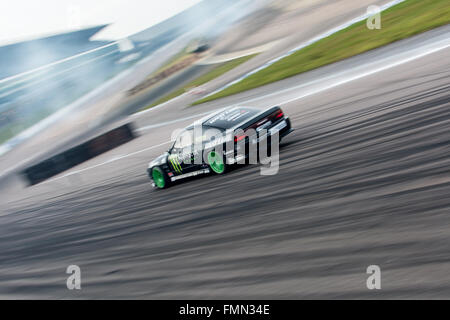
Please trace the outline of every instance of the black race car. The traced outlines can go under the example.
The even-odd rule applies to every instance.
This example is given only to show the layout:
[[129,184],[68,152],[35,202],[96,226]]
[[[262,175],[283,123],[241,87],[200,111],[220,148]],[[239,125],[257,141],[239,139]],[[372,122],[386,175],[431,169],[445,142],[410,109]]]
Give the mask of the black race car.
[[250,155],[250,150],[255,150],[252,146],[260,147],[265,141],[265,145],[270,145],[271,138],[276,135],[280,139],[292,131],[290,119],[284,115],[280,107],[272,107],[264,110],[248,107],[230,107],[218,111],[196,122],[182,131],[175,140],[172,146],[168,151],[151,162],[148,167],[148,174],[154,186],[161,189],[169,186],[174,182],[182,179],[212,172],[216,174],[224,174],[227,170],[228,166],[239,163],[247,163]]

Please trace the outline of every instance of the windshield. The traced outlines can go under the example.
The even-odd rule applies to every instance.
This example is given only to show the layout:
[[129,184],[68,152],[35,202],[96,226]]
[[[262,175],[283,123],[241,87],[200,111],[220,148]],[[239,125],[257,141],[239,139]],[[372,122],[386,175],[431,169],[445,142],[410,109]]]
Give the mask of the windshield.
[[192,145],[194,141],[194,137],[193,130],[185,130],[178,136],[175,142],[173,147],[178,149],[180,148],[184,148],[188,147]]
[[201,131],[199,131],[196,135],[193,127],[185,130],[179,134],[171,148],[174,149],[184,149],[189,148],[194,145],[203,145],[203,143],[207,143],[223,137],[223,131],[217,128],[207,126],[203,126]]

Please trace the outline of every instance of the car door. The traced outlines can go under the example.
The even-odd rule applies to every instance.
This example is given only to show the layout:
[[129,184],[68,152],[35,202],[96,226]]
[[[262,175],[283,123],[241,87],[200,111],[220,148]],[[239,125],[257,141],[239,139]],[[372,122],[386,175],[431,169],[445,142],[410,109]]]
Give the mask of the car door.
[[178,175],[188,173],[194,170],[197,167],[194,163],[194,155],[193,134],[192,130],[186,130],[181,133],[177,138],[172,148],[169,153],[168,160],[169,164],[172,168],[173,172]]

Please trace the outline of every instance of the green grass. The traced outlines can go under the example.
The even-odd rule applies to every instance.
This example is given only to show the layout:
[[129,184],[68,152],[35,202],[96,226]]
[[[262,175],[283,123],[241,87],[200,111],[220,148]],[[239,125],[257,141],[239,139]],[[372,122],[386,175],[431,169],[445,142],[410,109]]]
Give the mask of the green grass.
[[247,56],[241,57],[221,64],[216,68],[212,70],[206,74],[196,79],[186,86],[190,88],[197,87],[214,79],[222,75],[238,66],[256,56],[258,54],[253,54]]
[[176,64],[183,62],[186,59],[190,58],[193,54],[188,52],[186,48],[184,49],[173,57],[167,62],[162,66],[157,69],[152,75],[155,75],[164,71],[167,69],[168,69]]
[[446,24],[450,23],[450,0],[408,0],[381,13],[381,29],[369,30],[366,26],[366,20],[362,21],[317,42],[287,57],[235,84],[215,94],[193,103],[198,104],[224,97],[268,84],[357,55],[362,53]]
[[145,107],[140,111],[145,110],[168,101],[188,91],[193,88],[197,87],[214,79],[222,75],[238,66],[256,56],[258,54],[253,54],[245,57],[237,58],[227,62],[219,64],[216,68],[190,82],[181,88],[176,90],[165,96],[164,96],[148,106]]
[[159,73],[171,67],[176,64],[181,62],[185,59],[188,58],[193,55],[192,50],[191,50],[195,43],[196,43],[202,40],[200,39],[196,39],[191,41],[188,45],[175,55],[172,57],[155,71],[156,72],[153,72],[154,75]]

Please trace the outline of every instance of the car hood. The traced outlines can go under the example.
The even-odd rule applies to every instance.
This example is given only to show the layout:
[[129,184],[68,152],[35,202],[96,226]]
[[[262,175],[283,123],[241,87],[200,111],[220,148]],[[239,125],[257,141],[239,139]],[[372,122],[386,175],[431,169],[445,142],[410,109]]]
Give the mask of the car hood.
[[168,152],[166,152],[155,159],[149,163],[149,164],[148,168],[152,168],[152,167],[165,164],[167,161]]

